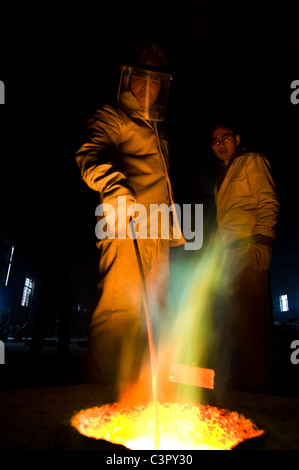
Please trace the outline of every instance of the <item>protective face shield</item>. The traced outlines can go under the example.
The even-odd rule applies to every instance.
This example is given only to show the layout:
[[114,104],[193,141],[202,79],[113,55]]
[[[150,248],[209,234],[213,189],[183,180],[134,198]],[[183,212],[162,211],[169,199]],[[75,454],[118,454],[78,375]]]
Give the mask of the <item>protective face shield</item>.
[[121,74],[118,95],[118,101],[126,107],[132,117],[156,121],[163,121],[165,117],[170,82],[172,78],[170,74],[149,70],[137,67],[121,66]]

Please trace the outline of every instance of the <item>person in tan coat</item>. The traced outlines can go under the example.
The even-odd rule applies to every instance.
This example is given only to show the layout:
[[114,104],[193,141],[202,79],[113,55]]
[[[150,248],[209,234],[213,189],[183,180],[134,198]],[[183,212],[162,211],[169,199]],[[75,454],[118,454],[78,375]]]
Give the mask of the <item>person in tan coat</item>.
[[223,249],[224,272],[220,308],[220,360],[218,367],[219,386],[235,388],[251,391],[265,391],[272,379],[273,368],[272,357],[271,322],[269,311],[269,269],[272,255],[273,243],[276,237],[276,228],[279,204],[269,162],[263,155],[243,149],[241,145],[241,136],[233,131],[229,126],[221,125],[212,130],[211,147],[220,162],[214,193],[217,211],[217,221],[219,242]]
[[171,76],[163,71],[166,63],[165,51],[158,44],[145,41],[134,52],[133,61],[122,68],[117,104],[105,105],[90,118],[87,124],[89,137],[77,152],[76,158],[83,179],[89,187],[98,192],[101,204],[97,210],[98,220],[96,230],[100,252],[99,281],[99,299],[91,320],[89,332],[89,366],[92,377],[97,383],[121,385],[137,379],[146,346],[147,336],[144,319],[142,282],[133,241],[127,230],[132,208],[142,209],[135,232],[141,236],[137,239],[148,293],[149,309],[154,331],[158,328],[159,318],[163,311],[163,303],[167,295],[169,272],[169,246],[183,244],[182,236],[174,234],[175,211],[169,213],[169,232],[163,236],[159,227],[154,237],[150,237],[150,204],[169,206],[174,203],[168,171],[168,148],[167,141],[158,128],[158,122],[165,118],[165,105]]

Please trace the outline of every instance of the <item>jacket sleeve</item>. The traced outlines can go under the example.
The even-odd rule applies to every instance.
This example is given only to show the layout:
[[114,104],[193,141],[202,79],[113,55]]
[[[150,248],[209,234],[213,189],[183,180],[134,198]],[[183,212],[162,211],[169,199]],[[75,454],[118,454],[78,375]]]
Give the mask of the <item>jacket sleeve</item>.
[[248,169],[249,181],[254,195],[255,193],[256,203],[256,223],[253,234],[260,234],[275,239],[275,227],[277,222],[277,218],[279,210],[279,204],[277,195],[270,168],[269,162],[261,155],[255,154],[250,160],[250,164],[251,168]]
[[96,112],[87,122],[87,126],[88,136],[85,142],[76,153],[76,160],[81,173],[81,177],[91,189],[99,192],[103,201],[113,203],[118,196],[128,196],[131,202],[136,202],[135,194],[124,172],[119,169],[117,164],[118,160],[118,149],[121,137],[121,124],[120,119],[116,111],[111,106],[105,106]]

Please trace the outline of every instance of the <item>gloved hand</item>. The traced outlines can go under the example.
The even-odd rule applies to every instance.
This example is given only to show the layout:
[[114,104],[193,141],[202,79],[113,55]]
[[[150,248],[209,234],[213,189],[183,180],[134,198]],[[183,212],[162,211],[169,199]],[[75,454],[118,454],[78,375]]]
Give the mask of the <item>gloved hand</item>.
[[254,259],[256,266],[258,270],[267,270],[269,269],[272,256],[273,246],[273,239],[270,237],[258,233],[253,235],[253,240],[252,244],[254,252]]
[[273,245],[273,239],[270,237],[257,233],[252,236],[252,240],[253,242],[258,244],[265,245],[272,247]]
[[258,271],[267,270],[269,269],[272,256],[272,247],[267,245],[257,243],[253,243],[251,246],[253,261],[255,266]]
[[96,235],[99,240],[121,238],[119,239],[124,239],[131,235],[129,235],[130,229],[128,229],[130,220],[130,215],[136,203],[134,196],[128,195],[123,196],[118,196],[114,198],[107,198],[103,203],[98,205],[96,209],[95,215],[98,216],[98,220],[95,231]]

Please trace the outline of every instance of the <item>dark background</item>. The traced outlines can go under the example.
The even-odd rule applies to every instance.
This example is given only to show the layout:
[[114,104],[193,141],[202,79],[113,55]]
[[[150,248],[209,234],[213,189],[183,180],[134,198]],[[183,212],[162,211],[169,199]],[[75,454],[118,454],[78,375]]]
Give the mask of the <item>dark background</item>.
[[[22,6],[5,16],[5,27],[2,33],[1,79],[5,84],[5,105],[0,107],[1,127],[1,170],[0,233],[23,254],[29,271],[35,272],[45,252],[55,239],[62,248],[72,245],[82,252],[82,246],[88,246],[86,260],[92,257],[94,242],[94,211],[98,201],[97,196],[81,180],[74,155],[82,141],[85,121],[97,107],[115,101],[119,78],[119,65],[125,60],[127,47],[134,41],[144,37],[157,38],[166,47],[173,76],[165,125],[169,140],[172,183],[176,201],[180,203],[204,203],[205,245],[214,219],[212,188],[215,160],[209,148],[210,124],[224,117],[234,121],[239,127],[244,142],[248,147],[263,153],[271,164],[281,206],[271,273],[273,297],[276,317],[284,321],[297,316],[299,306],[298,289],[299,238],[298,215],[298,152],[299,106],[291,103],[291,83],[299,77],[299,2],[284,1],[276,4],[264,2],[237,3],[221,0],[209,2],[188,0],[183,2],[120,3],[109,6],[103,3],[73,5],[65,9],[50,4],[39,7]],[[278,298],[282,294],[288,294],[290,311],[285,314],[280,313]],[[17,323],[19,313],[15,313],[13,320]],[[14,290],[14,297],[20,294]]]

